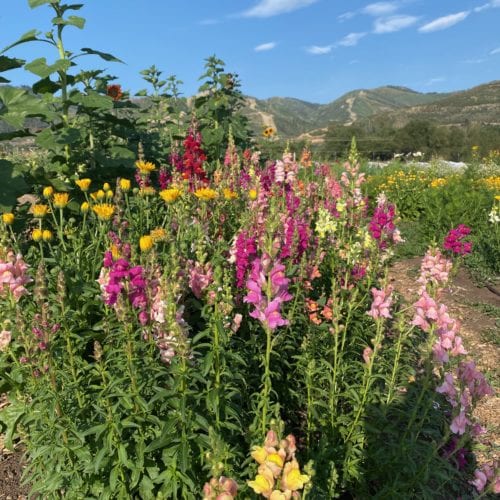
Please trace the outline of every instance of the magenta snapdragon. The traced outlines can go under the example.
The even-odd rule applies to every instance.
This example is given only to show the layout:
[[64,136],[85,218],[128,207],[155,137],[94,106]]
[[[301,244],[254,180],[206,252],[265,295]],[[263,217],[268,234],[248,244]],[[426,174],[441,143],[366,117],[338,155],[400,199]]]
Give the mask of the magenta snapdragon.
[[471,253],[472,249],[472,244],[470,241],[466,241],[465,238],[471,233],[471,229],[467,226],[462,223],[455,228],[449,231],[443,242],[443,248],[457,255],[465,255]]
[[250,237],[246,231],[242,231],[237,235],[232,249],[231,250],[231,255],[230,262],[234,263],[236,267],[236,286],[241,289],[245,283],[247,273],[250,268],[252,260],[254,259],[257,253],[257,250],[255,238]]
[[394,223],[395,215],[395,206],[392,204],[382,204],[377,206],[368,226],[369,231],[371,235],[377,242],[380,249],[386,249],[389,242],[397,242],[402,241]]

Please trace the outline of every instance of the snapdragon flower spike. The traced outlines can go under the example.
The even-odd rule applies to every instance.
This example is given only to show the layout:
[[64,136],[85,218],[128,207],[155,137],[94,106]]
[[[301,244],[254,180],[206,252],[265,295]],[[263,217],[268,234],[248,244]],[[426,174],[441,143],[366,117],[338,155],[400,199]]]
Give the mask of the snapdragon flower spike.
[[383,318],[391,318],[390,310],[392,303],[392,295],[393,287],[389,285],[386,289],[382,289],[372,288],[371,291],[373,298],[371,309],[366,313],[374,319]]
[[182,157],[182,162],[177,164],[177,168],[181,172],[183,179],[190,181],[191,186],[197,181],[204,183],[208,183],[208,179],[205,170],[203,169],[203,165],[207,158],[201,146],[201,134],[191,127],[184,141],[184,153]]
[[271,260],[266,254],[261,258],[257,258],[253,261],[251,273],[246,285],[248,292],[244,298],[244,302],[254,305],[254,310],[250,312],[250,316],[261,321],[262,324],[272,330],[276,329],[277,327],[287,325],[289,321],[282,317],[280,312],[281,304],[292,299],[292,297],[288,292],[289,279],[285,275],[285,266],[276,261],[271,269]]
[[21,297],[29,293],[25,286],[33,280],[27,273],[29,266],[25,263],[21,254],[16,254],[12,251],[8,251],[5,262],[0,258],[0,297],[5,297],[6,292],[10,292],[17,303]]
[[235,240],[231,253],[231,257],[230,262],[234,263],[236,267],[236,286],[241,289],[244,286],[247,273],[250,268],[251,262],[257,253],[255,238],[249,237],[248,232],[243,231],[238,234]]
[[100,276],[98,280],[103,294],[103,299],[108,306],[116,307],[119,296],[124,296],[134,309],[138,310],[138,317],[141,324],[144,325],[148,323],[149,318],[147,312],[148,303],[147,288],[148,284],[144,276],[144,271],[142,266],[137,266],[131,267],[127,259],[122,257],[114,260],[111,251],[106,251]]
[[426,287],[428,283],[439,287],[443,285],[448,281],[450,272],[454,264],[448,259],[436,248],[430,248],[426,253],[422,261],[420,269],[420,275],[416,282],[420,283],[424,287]]
[[371,235],[377,242],[380,249],[386,249],[388,245],[391,241],[396,243],[401,240],[394,223],[395,213],[395,206],[391,204],[379,205],[377,206],[369,224],[368,228]]
[[198,262],[188,261],[189,267],[189,285],[194,294],[196,298],[200,299],[204,290],[213,282],[213,271],[210,263],[203,265]]
[[461,224],[453,229],[449,231],[443,242],[443,248],[457,255],[465,255],[471,253],[472,249],[472,243],[464,239],[471,233],[471,229],[467,226],[463,224]]

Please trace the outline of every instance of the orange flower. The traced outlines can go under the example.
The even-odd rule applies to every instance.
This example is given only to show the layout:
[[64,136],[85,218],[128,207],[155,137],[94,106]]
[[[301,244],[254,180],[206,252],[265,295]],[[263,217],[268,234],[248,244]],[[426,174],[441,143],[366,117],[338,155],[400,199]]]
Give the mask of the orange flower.
[[117,84],[112,84],[107,86],[107,95],[113,99],[113,101],[118,101],[122,98],[123,94],[122,90],[121,85]]

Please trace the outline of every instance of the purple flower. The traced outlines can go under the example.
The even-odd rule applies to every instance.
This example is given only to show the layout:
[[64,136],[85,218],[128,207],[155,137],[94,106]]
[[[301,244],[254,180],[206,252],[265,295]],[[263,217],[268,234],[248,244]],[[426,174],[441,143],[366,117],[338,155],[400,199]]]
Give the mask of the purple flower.
[[466,426],[471,423],[469,419],[467,418],[464,410],[461,410],[460,412],[452,421],[450,428],[453,433],[460,435],[464,434],[466,429]]
[[443,242],[443,248],[455,254],[460,255],[465,255],[471,253],[472,249],[472,243],[464,239],[471,233],[471,229],[463,224],[461,224],[453,229],[449,231]]

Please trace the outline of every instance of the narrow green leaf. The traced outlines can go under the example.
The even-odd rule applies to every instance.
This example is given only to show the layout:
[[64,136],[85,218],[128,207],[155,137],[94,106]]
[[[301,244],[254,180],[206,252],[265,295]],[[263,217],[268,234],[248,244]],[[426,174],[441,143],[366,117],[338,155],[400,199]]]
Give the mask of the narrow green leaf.
[[42,41],[36,37],[38,37],[38,36],[41,32],[35,29],[29,31],[24,34],[15,42],[4,48],[0,53],[1,54],[18,45],[32,41]]
[[25,63],[25,61],[21,59],[7,57],[2,55],[1,57],[0,55],[0,72],[4,72],[10,70],[22,67]]
[[82,48],[81,50],[87,54],[88,55],[96,55],[100,57],[104,60],[106,61],[123,63],[124,62],[111,54],[103,52],[88,48]]
[[36,8],[45,4],[50,4],[50,3],[54,4],[58,3],[58,0],[28,0],[29,5],[32,9]]

